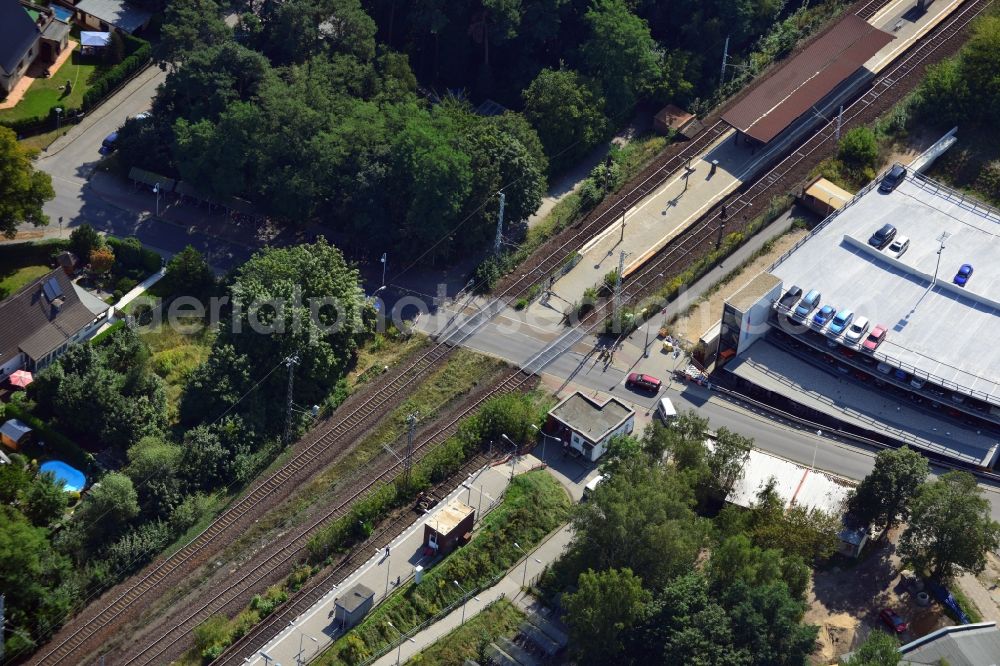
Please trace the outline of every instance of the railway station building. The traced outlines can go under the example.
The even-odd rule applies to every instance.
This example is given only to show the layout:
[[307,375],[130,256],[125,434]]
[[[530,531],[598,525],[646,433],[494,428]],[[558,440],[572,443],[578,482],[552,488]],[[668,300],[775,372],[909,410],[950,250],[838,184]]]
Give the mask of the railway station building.
[[[1000,443],[1000,269],[992,258],[1000,254],[1000,212],[911,170],[894,191],[881,192],[875,180],[727,302],[724,308],[718,355],[722,369],[746,392],[822,424],[826,420],[879,440],[915,447],[934,457],[988,469],[996,465]],[[846,334],[848,327],[831,326],[833,313],[851,313],[850,324],[865,325],[864,333],[852,341]],[[885,224],[894,225],[896,242],[879,249],[868,241]],[[820,295],[803,316],[793,314],[810,290]],[[866,349],[864,343],[876,326],[887,332],[873,349]],[[963,264],[973,268],[964,285],[956,276]]]

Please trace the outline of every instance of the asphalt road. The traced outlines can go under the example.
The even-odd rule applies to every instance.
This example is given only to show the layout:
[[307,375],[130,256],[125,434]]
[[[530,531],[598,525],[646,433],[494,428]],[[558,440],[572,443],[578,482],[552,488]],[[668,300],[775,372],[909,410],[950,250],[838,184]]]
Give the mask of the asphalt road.
[[[563,389],[570,388],[610,395],[631,404],[641,416],[650,416],[661,397],[669,397],[678,410],[692,409],[710,420],[712,429],[724,427],[754,439],[757,448],[796,462],[851,479],[861,480],[872,468],[877,450],[856,444],[838,441],[825,434],[820,435],[791,423],[783,423],[762,412],[755,413],[703,387],[670,380],[673,368],[686,362],[683,355],[676,359],[659,351],[658,342],[654,340],[649,357],[643,357],[644,334],[640,328],[616,355],[614,362],[606,366],[590,353],[597,340],[590,336],[555,358],[541,372],[548,386]],[[529,363],[558,336],[547,328],[523,323],[514,311],[506,309],[483,326],[464,343],[466,347],[504,359],[519,366]],[[656,396],[625,388],[624,381],[629,372],[649,372],[663,379],[665,388]],[[1000,487],[980,483],[991,503],[993,519],[1000,520]],[[430,317],[421,320],[423,330],[430,330],[435,320]],[[691,294],[696,299],[698,288],[707,288],[708,283],[692,287]],[[947,471],[932,465],[934,474]],[[442,317],[450,317],[455,313],[442,311]]]
[[146,70],[50,146],[36,161],[36,167],[51,175],[56,196],[43,207],[50,220],[48,227],[20,226],[23,237],[11,242],[47,238],[67,237],[74,227],[86,223],[101,231],[120,237],[135,235],[144,244],[168,257],[190,244],[202,251],[216,268],[224,270],[245,260],[250,255],[247,249],[153,217],[141,211],[139,206],[131,205],[137,198],[128,183],[117,183],[113,198],[99,195],[90,186],[89,179],[100,158],[99,149],[104,138],[123,124],[127,118],[149,109],[157,88],[165,79],[165,74],[155,66]]

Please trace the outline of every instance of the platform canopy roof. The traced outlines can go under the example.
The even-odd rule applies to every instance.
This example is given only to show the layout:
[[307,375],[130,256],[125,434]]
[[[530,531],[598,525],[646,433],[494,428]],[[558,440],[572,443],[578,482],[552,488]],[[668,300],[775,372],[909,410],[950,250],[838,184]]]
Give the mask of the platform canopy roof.
[[723,120],[734,128],[759,141],[767,143],[829,94],[893,39],[893,35],[878,29],[854,14],[850,14],[791,58],[754,88],[723,115]]

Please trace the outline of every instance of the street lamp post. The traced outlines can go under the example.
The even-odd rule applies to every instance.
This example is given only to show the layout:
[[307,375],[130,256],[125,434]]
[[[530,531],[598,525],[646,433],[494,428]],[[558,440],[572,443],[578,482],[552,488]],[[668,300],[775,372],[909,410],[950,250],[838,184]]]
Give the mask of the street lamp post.
[[511,473],[510,480],[513,481],[518,447],[507,435],[501,433],[501,438],[507,441],[511,445],[513,449],[511,459]]
[[526,587],[526,572],[528,561],[528,554],[517,542],[513,542],[513,544],[518,550],[524,554],[524,567],[522,579],[522,588]]
[[547,434],[536,426],[537,425],[532,424],[531,427],[543,437],[543,445],[542,456],[543,462],[545,459],[545,451],[546,441],[549,437],[558,441],[557,437]]
[[381,262],[383,266],[382,279],[382,288],[384,289],[386,285],[385,277],[386,275],[387,257],[387,253],[384,252],[381,258]]
[[[387,620],[386,624],[394,630],[399,637],[399,643],[397,651],[397,666],[401,663],[401,649],[402,645],[406,638],[392,623],[393,622]],[[412,642],[414,642],[413,638],[408,639]]]
[[156,197],[156,216],[159,217],[160,184],[159,182],[155,182],[153,190]]
[[627,209],[623,207],[622,211],[621,228],[621,235],[620,242],[623,242],[624,238],[625,220]]
[[386,565],[386,585],[385,596],[388,596],[390,577],[390,572],[391,556],[387,554],[385,559]]
[[454,585],[455,585],[462,591],[465,596],[465,599],[462,606],[462,615],[461,624],[464,625],[467,604],[469,596],[469,593],[459,584],[457,580],[453,580]]
[[309,635],[305,634],[300,629],[300,639],[299,648],[298,652],[296,656],[296,661],[298,666],[304,666],[306,662],[302,657],[303,653],[303,638],[306,637],[310,639],[314,644],[318,643],[317,639]]

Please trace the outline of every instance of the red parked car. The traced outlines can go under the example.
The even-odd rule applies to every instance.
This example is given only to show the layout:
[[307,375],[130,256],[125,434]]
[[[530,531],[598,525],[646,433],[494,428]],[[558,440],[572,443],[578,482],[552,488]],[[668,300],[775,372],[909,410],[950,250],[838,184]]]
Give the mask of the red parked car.
[[880,619],[891,629],[897,634],[902,634],[907,630],[908,624],[896,613],[892,609],[886,608],[880,612]]
[[887,330],[886,326],[881,324],[876,326],[870,332],[863,344],[863,349],[868,352],[874,352],[883,341],[885,338]]
[[661,385],[661,380],[650,375],[637,373],[630,373],[625,382],[626,388],[634,388],[654,392],[659,392]]

